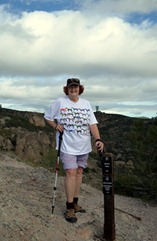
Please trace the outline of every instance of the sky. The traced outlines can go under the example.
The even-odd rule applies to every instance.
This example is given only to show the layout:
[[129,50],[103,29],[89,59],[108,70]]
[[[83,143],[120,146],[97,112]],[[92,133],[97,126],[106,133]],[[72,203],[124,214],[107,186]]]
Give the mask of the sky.
[[100,111],[107,113],[120,114],[132,117],[147,117],[151,118],[157,116],[157,0],[43,0],[0,0],[0,105],[5,108],[27,111],[40,112],[44,113],[55,99],[64,95],[63,88],[66,84],[67,79],[73,77],[79,78],[85,90],[81,97],[90,101],[94,112],[97,105]]

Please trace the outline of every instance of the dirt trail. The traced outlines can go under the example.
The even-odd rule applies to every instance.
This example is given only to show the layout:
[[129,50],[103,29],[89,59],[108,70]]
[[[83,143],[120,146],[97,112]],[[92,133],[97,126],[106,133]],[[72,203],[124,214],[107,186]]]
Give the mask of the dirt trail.
[[[0,237],[0,241],[86,241],[97,241],[102,240],[103,235],[104,215],[103,193],[100,191],[85,184],[82,185],[80,200],[82,206],[86,208],[86,214],[77,214],[78,222],[74,224],[71,224],[64,220],[63,214],[65,210],[65,199],[63,183],[63,178],[59,177],[57,185],[57,194],[54,212],[54,214],[51,213],[53,187],[54,179],[54,175],[46,169],[40,168],[36,168],[29,166],[24,163],[20,162],[5,155],[0,154]],[[130,241],[157,241],[157,230],[156,228],[157,206],[151,206],[139,200],[122,196],[115,195],[115,212],[116,234],[116,241],[121,241],[125,240]],[[135,217],[141,217],[140,221]]]

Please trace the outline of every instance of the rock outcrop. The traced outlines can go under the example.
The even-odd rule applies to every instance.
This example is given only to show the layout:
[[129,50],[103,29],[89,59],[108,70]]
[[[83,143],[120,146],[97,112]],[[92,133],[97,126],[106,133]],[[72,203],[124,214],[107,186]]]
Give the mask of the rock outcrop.
[[55,134],[52,128],[46,129],[46,124],[43,117],[43,114],[38,113],[24,112],[17,111],[4,109],[1,109],[0,116],[0,147],[1,151],[13,152],[13,153],[23,160],[30,162],[39,163],[45,160],[51,150],[55,148]]
[[35,114],[33,115],[29,118],[29,122],[32,124],[36,125],[34,126],[45,127],[46,124],[44,120],[43,115],[39,114]]
[[[55,147],[55,134],[54,130],[47,125],[44,120],[43,115],[44,114],[32,112],[25,112],[13,110],[6,109],[0,108],[0,149],[3,151],[12,151],[21,158],[30,161],[36,162],[40,162],[47,158],[48,153]],[[116,164],[118,166],[122,165],[128,167],[130,162],[133,167],[133,160],[132,151],[130,147],[130,144],[126,138],[126,135],[129,131],[133,123],[134,119],[127,116],[106,114],[101,112],[97,112],[95,113],[99,123],[99,127],[102,139],[104,141],[107,151],[113,153]],[[96,151],[93,142],[93,151],[97,152]]]

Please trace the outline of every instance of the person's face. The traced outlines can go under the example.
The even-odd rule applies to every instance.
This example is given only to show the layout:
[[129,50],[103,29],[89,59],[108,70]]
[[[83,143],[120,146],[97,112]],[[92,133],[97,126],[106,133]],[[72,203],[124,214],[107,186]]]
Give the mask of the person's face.
[[77,85],[72,85],[68,87],[68,95],[74,97],[79,95],[79,86]]

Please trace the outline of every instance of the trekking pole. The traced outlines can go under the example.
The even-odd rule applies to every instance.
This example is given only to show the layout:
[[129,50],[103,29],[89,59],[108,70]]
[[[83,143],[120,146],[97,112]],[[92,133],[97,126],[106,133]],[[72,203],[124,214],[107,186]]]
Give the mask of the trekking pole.
[[58,151],[57,154],[56,169],[55,177],[54,190],[53,197],[52,210],[52,214],[54,212],[55,202],[56,195],[57,185],[57,180],[59,169],[59,165],[60,155],[60,151],[62,139],[63,132],[60,132],[59,137]]
[[99,156],[100,156],[102,170],[103,178],[103,184],[104,202],[104,237],[106,241],[115,241],[115,223],[114,204],[114,182],[113,163],[113,155],[110,153],[105,153],[99,152]]

